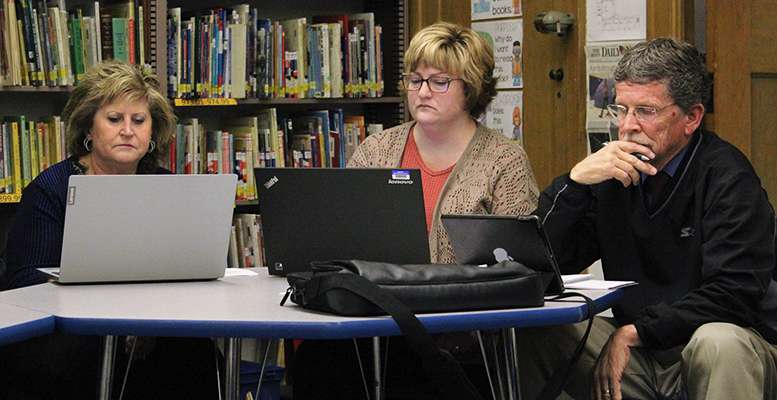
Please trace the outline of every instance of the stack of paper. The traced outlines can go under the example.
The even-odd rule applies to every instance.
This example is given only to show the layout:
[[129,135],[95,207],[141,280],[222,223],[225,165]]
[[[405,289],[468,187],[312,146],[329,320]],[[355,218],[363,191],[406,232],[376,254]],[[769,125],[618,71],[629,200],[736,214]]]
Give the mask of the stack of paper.
[[601,280],[592,278],[591,274],[575,274],[571,275],[562,275],[563,282],[566,289],[587,290],[610,290],[630,286],[638,284],[633,281],[623,281]]

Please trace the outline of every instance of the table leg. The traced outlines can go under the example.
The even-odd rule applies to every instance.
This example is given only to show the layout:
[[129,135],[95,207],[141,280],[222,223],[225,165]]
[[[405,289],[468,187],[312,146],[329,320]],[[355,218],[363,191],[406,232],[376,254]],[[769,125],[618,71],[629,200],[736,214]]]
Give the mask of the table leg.
[[506,328],[502,330],[502,337],[505,365],[505,378],[506,390],[509,400],[520,400],[520,393],[518,389],[518,370],[517,339],[517,333],[516,328]]
[[113,371],[116,347],[116,336],[111,335],[107,335],[104,339],[101,377],[99,389],[99,400],[110,400],[111,398],[112,387]]
[[225,400],[238,400],[239,398],[240,361],[241,355],[241,339],[239,338],[230,337],[225,339],[225,397],[224,395]]
[[507,373],[504,371],[503,364],[504,360],[500,352],[502,335],[503,333],[501,330],[491,336],[491,346],[493,357],[493,364],[496,377],[498,393],[497,399],[502,400],[508,400],[507,387],[505,381]]
[[383,385],[381,371],[380,343],[380,337],[373,337],[373,350],[374,372],[374,400],[380,400],[382,396]]

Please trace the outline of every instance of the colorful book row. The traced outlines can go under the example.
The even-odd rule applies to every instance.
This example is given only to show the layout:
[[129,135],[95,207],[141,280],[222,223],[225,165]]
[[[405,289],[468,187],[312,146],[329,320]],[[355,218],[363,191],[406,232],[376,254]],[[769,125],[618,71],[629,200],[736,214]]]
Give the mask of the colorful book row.
[[168,10],[167,38],[168,60],[168,93],[170,97],[187,99],[204,98],[301,98],[380,97],[384,88],[381,44],[382,26],[376,25],[373,13],[290,19],[276,21],[259,17],[257,8],[243,4],[230,8],[219,8],[184,16],[180,7]]

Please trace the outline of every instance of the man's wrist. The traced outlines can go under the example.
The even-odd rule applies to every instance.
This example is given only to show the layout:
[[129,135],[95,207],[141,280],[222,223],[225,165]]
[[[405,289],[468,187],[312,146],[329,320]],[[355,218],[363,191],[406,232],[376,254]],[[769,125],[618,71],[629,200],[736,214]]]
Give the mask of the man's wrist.
[[637,330],[634,324],[630,324],[621,327],[616,330],[613,334],[617,339],[622,341],[625,344],[630,347],[638,347],[643,346]]
[[582,189],[580,190],[587,188],[589,185],[582,183],[581,183],[573,178],[573,173],[571,170],[570,172],[567,176],[567,183],[571,186],[575,188]]

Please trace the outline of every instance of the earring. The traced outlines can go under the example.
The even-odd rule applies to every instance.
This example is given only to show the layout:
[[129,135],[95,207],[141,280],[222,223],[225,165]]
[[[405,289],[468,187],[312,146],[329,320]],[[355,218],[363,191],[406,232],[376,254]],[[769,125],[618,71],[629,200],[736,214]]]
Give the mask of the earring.
[[92,142],[91,138],[87,137],[85,137],[83,141],[83,146],[86,150],[87,152],[91,152],[92,148],[91,147],[91,142]]
[[149,149],[147,153],[153,153],[156,147],[155,141],[151,139]]

